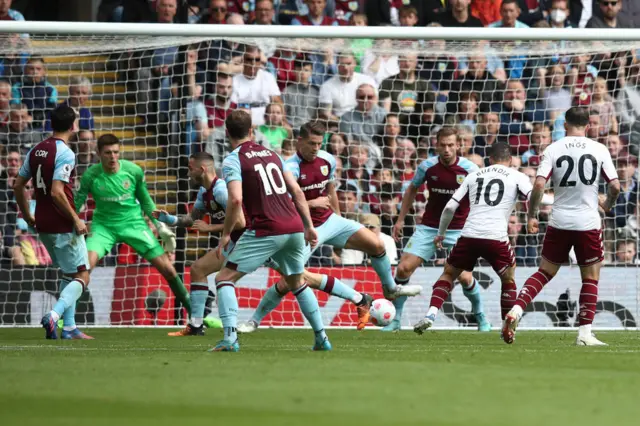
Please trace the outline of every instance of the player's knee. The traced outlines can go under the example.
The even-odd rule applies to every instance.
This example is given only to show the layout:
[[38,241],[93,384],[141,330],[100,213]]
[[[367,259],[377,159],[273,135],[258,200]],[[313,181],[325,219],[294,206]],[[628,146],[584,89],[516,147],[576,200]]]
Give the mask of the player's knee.
[[474,278],[471,272],[465,271],[459,275],[458,280],[462,286],[466,288],[471,286],[474,282]]
[[205,280],[206,279],[204,271],[201,264],[198,263],[200,262],[195,262],[191,267],[190,271],[191,281],[194,282],[201,282]]
[[396,276],[401,279],[405,279],[409,278],[412,274],[414,270],[414,268],[406,262],[401,262],[398,266],[396,270]]

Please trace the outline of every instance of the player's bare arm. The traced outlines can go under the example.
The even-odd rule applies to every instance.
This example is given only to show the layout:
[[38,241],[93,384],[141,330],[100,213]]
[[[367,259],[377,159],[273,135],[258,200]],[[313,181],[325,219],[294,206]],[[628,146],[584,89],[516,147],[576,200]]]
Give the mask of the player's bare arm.
[[451,198],[445,207],[443,211],[440,219],[438,235],[434,239],[434,243],[439,250],[443,247],[443,243],[445,236],[445,234],[457,210],[459,205],[458,201],[453,198]]
[[291,195],[295,206],[303,222],[305,230],[305,240],[314,248],[317,244],[318,238],[312,222],[308,204],[303,192],[300,188],[295,178],[291,172],[285,172],[284,175],[285,182],[287,189]]
[[540,207],[544,194],[545,187],[546,183],[546,179],[542,176],[538,176],[535,181],[530,197],[529,201],[528,214],[528,221],[527,228],[529,233],[538,233],[538,219],[537,219]]
[[403,229],[406,216],[413,205],[418,189],[414,185],[410,184],[404,193],[400,212],[397,219],[393,229],[393,238],[397,241],[399,241],[402,235],[402,229]]
[[86,225],[78,216],[74,208],[70,205],[64,190],[65,182],[58,180],[53,180],[51,190],[51,196],[54,202],[63,214],[73,221],[75,230],[78,235],[83,235],[87,233],[87,229]]
[[28,224],[29,226],[34,227],[35,225],[35,219],[30,211],[29,204],[25,194],[25,185],[31,180],[18,175],[14,183],[13,188],[16,201],[22,213],[24,219]]
[[605,213],[610,211],[615,205],[621,190],[620,183],[618,179],[613,179],[608,183],[607,188],[607,196],[601,206]]

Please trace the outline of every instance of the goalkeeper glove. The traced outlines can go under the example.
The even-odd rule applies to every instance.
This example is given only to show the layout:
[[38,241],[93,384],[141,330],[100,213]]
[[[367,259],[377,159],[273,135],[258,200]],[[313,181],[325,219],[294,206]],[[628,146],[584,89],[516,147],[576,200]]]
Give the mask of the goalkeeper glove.
[[158,233],[162,241],[165,252],[170,253],[175,252],[176,248],[176,237],[174,232],[169,229],[165,223],[158,222],[157,227]]
[[175,226],[176,225],[178,221],[178,217],[164,212],[161,212],[158,216],[158,220],[163,223],[167,224],[171,226]]

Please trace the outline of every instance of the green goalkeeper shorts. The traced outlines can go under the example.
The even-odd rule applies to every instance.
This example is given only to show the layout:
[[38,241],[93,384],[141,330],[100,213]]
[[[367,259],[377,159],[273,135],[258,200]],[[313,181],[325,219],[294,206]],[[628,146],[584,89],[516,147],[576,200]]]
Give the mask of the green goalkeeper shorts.
[[116,243],[125,243],[132,247],[139,255],[149,261],[164,254],[164,250],[152,232],[147,225],[145,221],[134,221],[126,224],[106,226],[93,220],[91,224],[91,231],[87,240],[87,251],[92,251],[97,253],[99,259],[105,256],[112,248]]

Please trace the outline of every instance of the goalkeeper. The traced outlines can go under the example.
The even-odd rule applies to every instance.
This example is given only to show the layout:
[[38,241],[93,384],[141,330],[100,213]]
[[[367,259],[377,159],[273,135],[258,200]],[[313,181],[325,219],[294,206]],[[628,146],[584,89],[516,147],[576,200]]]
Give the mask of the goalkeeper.
[[[188,293],[180,277],[165,252],[173,252],[175,248],[175,234],[164,224],[156,220],[151,213],[157,208],[147,189],[143,169],[132,162],[120,159],[120,140],[110,133],[98,138],[97,145],[100,162],[88,168],[81,178],[81,184],[75,199],[76,211],[80,212],[90,192],[96,204],[87,244],[88,255],[91,271],[95,267],[99,260],[109,252],[116,243],[123,242],[129,245],[141,256],[150,262],[166,280],[175,296],[183,304],[190,316],[191,308]],[[143,212],[150,218],[155,225],[164,245],[163,249],[146,223]]]

